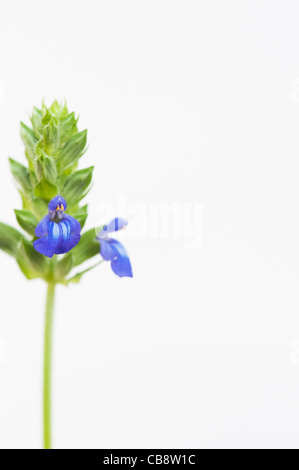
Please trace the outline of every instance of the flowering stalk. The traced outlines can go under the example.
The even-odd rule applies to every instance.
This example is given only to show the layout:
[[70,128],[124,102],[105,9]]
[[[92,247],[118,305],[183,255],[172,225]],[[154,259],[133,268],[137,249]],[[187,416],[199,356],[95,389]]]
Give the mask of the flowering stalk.
[[54,306],[55,288],[55,284],[49,283],[48,285],[47,294],[45,318],[44,347],[44,365],[43,404],[44,426],[44,449],[51,449],[51,377],[52,355],[52,338],[53,326]]
[[71,283],[78,283],[87,272],[99,265],[101,261],[86,269],[79,268],[84,262],[100,254],[105,261],[110,261],[113,272],[120,277],[132,277],[131,263],[124,246],[107,235],[125,227],[128,222],[118,217],[103,227],[90,229],[82,233],[88,214],[88,205],[80,203],[90,191],[93,171],[93,167],[78,169],[79,162],[86,150],[87,130],[79,132],[77,125],[78,121],[73,112],[69,113],[66,105],[55,101],[48,109],[44,103],[40,109],[34,107],[31,119],[31,128],[21,122],[21,137],[25,146],[26,166],[10,158],[10,167],[21,197],[23,208],[15,211],[16,219],[21,228],[22,232],[6,224],[0,222],[0,248],[15,259],[19,267],[28,280],[40,278],[48,284],[45,324],[44,366],[44,448],[51,448],[51,359],[55,285],[60,284],[67,286]]

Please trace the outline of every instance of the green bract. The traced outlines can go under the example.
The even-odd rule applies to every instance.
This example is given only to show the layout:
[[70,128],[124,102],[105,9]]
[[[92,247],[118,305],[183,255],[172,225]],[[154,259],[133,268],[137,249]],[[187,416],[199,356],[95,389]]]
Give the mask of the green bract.
[[66,104],[55,102],[48,108],[43,104],[40,110],[34,106],[31,118],[31,127],[21,123],[21,137],[25,147],[26,166],[10,158],[10,167],[22,200],[22,208],[15,210],[16,219],[24,234],[4,223],[0,223],[0,249],[15,258],[21,270],[28,279],[42,278],[48,282],[61,283],[78,282],[83,274],[89,270],[71,273],[72,268],[78,267],[85,261],[99,254],[99,242],[95,241],[96,230],[92,229],[84,233],[78,245],[65,255],[54,256],[51,260],[34,250],[32,243],[35,239],[35,229],[40,220],[48,213],[48,202],[60,193],[68,202],[67,213],[77,219],[83,229],[88,213],[88,206],[79,204],[90,190],[92,181],[93,167],[77,170],[78,164],[80,159],[86,151],[87,130],[79,131],[77,126],[78,120],[73,112],[69,113]]

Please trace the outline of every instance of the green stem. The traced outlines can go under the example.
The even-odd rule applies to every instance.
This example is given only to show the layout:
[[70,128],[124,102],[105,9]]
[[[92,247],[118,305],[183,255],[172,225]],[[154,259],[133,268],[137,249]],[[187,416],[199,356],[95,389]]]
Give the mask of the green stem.
[[51,373],[52,351],[52,341],[53,321],[54,307],[55,287],[55,283],[48,283],[45,317],[44,346],[44,377],[43,400],[44,433],[44,449],[51,449]]

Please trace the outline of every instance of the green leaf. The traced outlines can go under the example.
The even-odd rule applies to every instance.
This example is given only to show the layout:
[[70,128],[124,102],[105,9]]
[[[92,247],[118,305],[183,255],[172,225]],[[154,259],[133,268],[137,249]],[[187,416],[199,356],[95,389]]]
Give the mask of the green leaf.
[[77,273],[72,277],[71,278],[66,280],[66,283],[73,282],[71,283],[76,283],[80,282],[81,279],[84,274],[90,271],[99,265],[103,263],[104,260],[102,260],[100,261],[94,265],[88,268],[83,271]]
[[43,277],[41,275],[41,274],[32,269],[28,263],[27,259],[21,256],[18,259],[17,257],[17,262],[19,266],[20,269],[27,279],[30,280]]
[[57,195],[57,187],[49,182],[43,177],[40,182],[35,188],[34,193],[37,198],[41,198],[47,201],[49,201]]
[[35,135],[34,131],[28,127],[22,122],[21,123],[21,137],[26,149],[27,155],[31,161],[32,160],[36,157],[36,153],[35,149],[38,142],[38,140]]
[[43,131],[44,143],[45,149],[48,154],[54,154],[57,149],[58,149],[60,144],[58,124],[56,118],[48,112],[45,115],[42,120],[43,127]]
[[30,212],[26,210],[15,210],[16,218],[20,226],[28,233],[32,236],[36,235],[35,234],[35,229],[39,222],[36,216]]
[[56,183],[57,175],[57,170],[56,165],[54,159],[53,159],[46,155],[44,155],[42,161],[42,165],[45,178],[50,182],[54,184]]
[[10,165],[11,171],[15,179],[20,187],[25,193],[28,193],[33,190],[30,179],[30,174],[26,167],[11,158],[9,158]]
[[58,120],[62,119],[66,116],[68,115],[68,110],[66,104],[66,102],[62,103],[60,103],[56,100],[55,100],[50,107],[49,110]]
[[69,207],[75,207],[78,203],[84,196],[85,191],[87,190],[90,184],[92,179],[92,175],[94,167],[90,167],[85,169],[77,171],[68,177],[65,183],[63,188],[62,193],[66,200],[68,201]]
[[36,175],[34,171],[30,171],[30,182],[33,189],[38,183],[39,182]]
[[20,253],[17,259],[19,265],[25,275],[28,279],[32,279],[40,277],[45,278],[47,277],[49,270],[49,263],[47,258],[35,250],[31,242],[23,239],[21,245]]
[[95,256],[100,253],[100,245],[96,238],[96,233],[97,233],[95,228],[93,228],[83,234],[79,243],[72,249],[73,267],[77,266],[89,259]]
[[73,263],[72,262],[72,254],[73,253],[69,252],[60,260],[58,262],[55,266],[54,277],[55,280],[60,281],[64,280],[65,276],[69,273],[72,268]]
[[33,109],[32,115],[30,119],[34,130],[35,135],[39,138],[41,138],[43,134],[43,129],[41,121],[42,119],[42,111],[35,107]]
[[86,222],[87,216],[88,218],[88,214],[87,212],[85,213],[78,213],[78,214],[75,218],[77,219],[80,224],[81,228],[81,231],[84,227]]
[[75,114],[73,111],[72,113],[68,114],[65,118],[61,120],[59,124],[59,128],[60,138],[61,142],[65,142],[71,138],[74,134],[78,132],[77,123],[78,119],[75,118]]
[[45,201],[42,199],[33,197],[29,199],[23,198],[22,197],[23,203],[23,207],[24,209],[34,213],[37,217],[39,221],[40,220],[48,213],[48,207],[47,202],[49,201]]
[[[36,158],[34,161],[34,168],[36,179],[37,179],[36,183],[37,185],[37,181],[40,182],[43,176],[43,170],[42,165],[40,159]],[[33,172],[30,173],[34,174]]]
[[87,210],[88,206],[89,205],[86,205],[81,207],[76,211],[71,213],[72,216],[77,219],[81,226],[81,230],[82,230],[85,224],[88,214]]
[[72,136],[68,141],[62,151],[58,159],[62,167],[63,171],[74,164],[75,164],[78,159],[83,155],[87,140],[87,130],[78,133]]
[[16,258],[18,257],[19,253],[20,242],[25,239],[24,235],[17,230],[10,226],[0,222],[0,248],[7,253]]
[[47,155],[41,148],[37,148],[38,160],[39,164],[41,168],[41,174],[43,174],[46,180],[53,184],[55,184],[57,179],[57,171],[56,164],[55,160]]

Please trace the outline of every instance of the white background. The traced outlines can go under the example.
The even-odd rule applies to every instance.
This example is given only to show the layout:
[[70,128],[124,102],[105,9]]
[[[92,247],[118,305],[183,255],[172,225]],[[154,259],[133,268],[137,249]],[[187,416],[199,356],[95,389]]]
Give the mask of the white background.
[[[0,183],[1,221],[16,225],[13,209],[21,204],[9,172],[7,156],[26,162],[19,134],[19,120],[27,122],[32,106],[66,97],[70,109],[80,114],[80,129],[88,128],[89,149],[80,166],[95,165],[94,186],[88,197],[90,207],[89,228],[98,222],[103,203],[116,206],[120,195],[129,204],[140,203],[147,209],[151,203],[204,203],[203,248],[187,250],[184,239],[135,237],[128,231],[124,241],[133,263],[134,279],[117,279],[107,263],[85,276],[81,284],[58,289],[54,342],[54,446],[60,448],[256,448],[299,447],[299,209],[299,58],[298,1],[89,1],[1,1],[0,22]],[[41,399],[43,320],[45,285],[40,281],[26,281],[12,259],[0,252],[1,311],[0,322],[0,448],[36,448],[42,445]],[[138,225],[138,213],[130,222]]]

